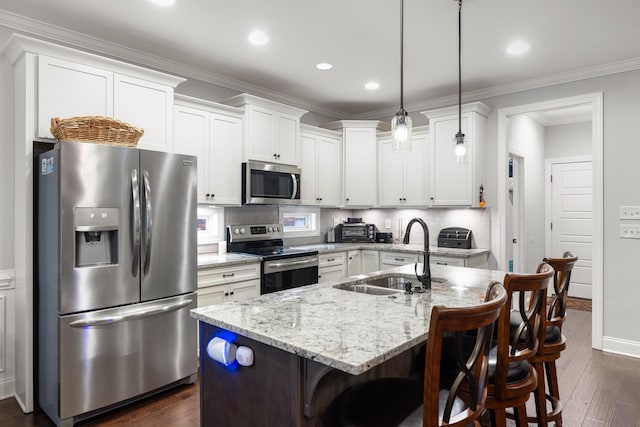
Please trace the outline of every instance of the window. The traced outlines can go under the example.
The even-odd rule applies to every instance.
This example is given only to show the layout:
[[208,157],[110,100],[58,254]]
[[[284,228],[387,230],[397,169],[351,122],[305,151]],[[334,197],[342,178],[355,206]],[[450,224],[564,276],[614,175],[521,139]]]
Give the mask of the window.
[[223,228],[224,212],[224,208],[215,208],[198,206],[197,213],[197,234],[198,244],[207,244],[216,243],[221,240],[224,240]]
[[283,225],[283,230],[285,234],[285,237],[301,237],[316,236],[320,235],[319,225],[320,223],[320,212],[319,208],[301,207],[280,207],[279,209],[280,219]]

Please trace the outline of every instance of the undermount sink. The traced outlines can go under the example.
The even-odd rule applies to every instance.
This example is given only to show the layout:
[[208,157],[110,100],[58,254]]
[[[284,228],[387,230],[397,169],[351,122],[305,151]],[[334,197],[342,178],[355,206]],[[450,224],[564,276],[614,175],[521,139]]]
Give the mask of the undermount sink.
[[373,295],[392,295],[402,293],[402,291],[395,289],[390,289],[368,284],[340,284],[333,286],[334,288],[353,292],[366,294]]
[[[411,284],[412,289],[421,288],[421,284],[415,277],[397,276],[390,276],[386,277],[371,279],[363,283],[357,284],[348,283],[333,285],[334,288],[348,291],[373,295],[392,295],[404,292],[407,284]],[[431,278],[432,282],[446,282],[446,279],[438,278]]]

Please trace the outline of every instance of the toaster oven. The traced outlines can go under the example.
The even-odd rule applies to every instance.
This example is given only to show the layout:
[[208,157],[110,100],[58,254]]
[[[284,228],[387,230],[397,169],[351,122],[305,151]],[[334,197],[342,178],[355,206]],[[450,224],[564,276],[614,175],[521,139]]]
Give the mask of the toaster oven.
[[344,223],[336,226],[335,231],[335,236],[336,242],[364,242],[371,243],[375,241],[375,224],[355,223]]

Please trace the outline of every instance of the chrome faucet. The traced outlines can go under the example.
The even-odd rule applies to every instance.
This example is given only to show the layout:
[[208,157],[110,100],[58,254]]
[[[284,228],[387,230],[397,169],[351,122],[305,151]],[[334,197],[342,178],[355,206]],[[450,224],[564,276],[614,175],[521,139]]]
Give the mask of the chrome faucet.
[[425,289],[431,289],[430,255],[429,246],[429,232],[427,224],[420,218],[412,218],[407,226],[403,241],[404,244],[409,244],[410,232],[412,225],[417,222],[422,226],[424,237],[424,243],[423,270],[422,274],[418,274],[417,269],[417,262],[415,266],[415,270],[417,279],[422,284]]

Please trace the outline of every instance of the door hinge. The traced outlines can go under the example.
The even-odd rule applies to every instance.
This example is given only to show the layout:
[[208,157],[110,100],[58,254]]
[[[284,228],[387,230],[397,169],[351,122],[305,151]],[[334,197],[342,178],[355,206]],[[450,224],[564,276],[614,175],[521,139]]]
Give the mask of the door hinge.
[[553,230],[553,224],[551,221],[550,225],[550,229]]
[[553,175],[550,175],[550,182],[553,182]]

